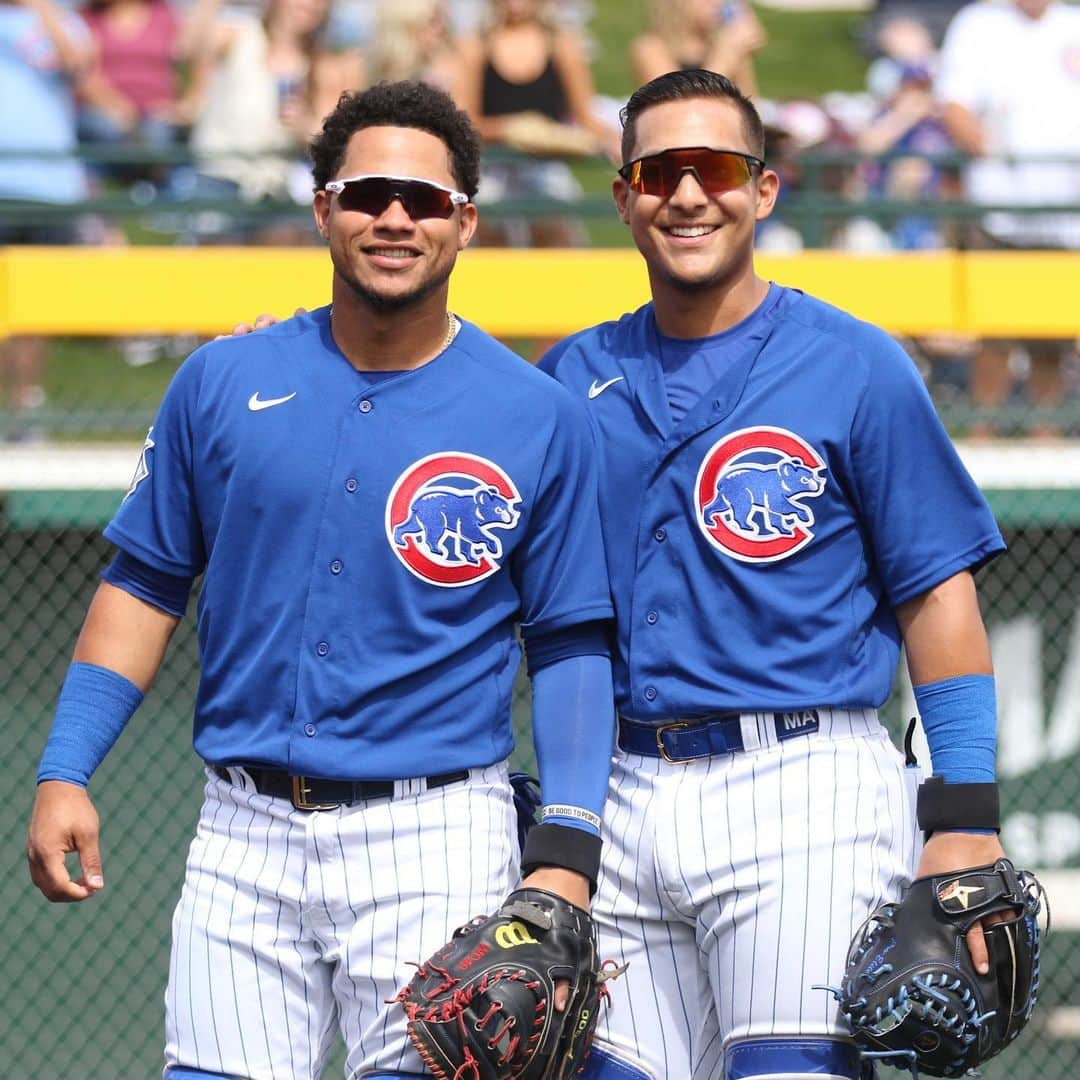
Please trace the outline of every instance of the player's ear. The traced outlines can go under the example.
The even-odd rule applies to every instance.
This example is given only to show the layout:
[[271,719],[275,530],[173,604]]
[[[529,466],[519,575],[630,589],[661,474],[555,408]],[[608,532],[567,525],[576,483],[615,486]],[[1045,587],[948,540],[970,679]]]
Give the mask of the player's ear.
[[328,220],[330,209],[330,194],[324,190],[319,190],[314,195],[312,207],[316,226],[323,239],[328,239]]
[[478,225],[478,211],[475,203],[470,201],[459,208],[459,234],[458,249],[463,250],[468,244],[475,233]]
[[780,177],[773,169],[764,168],[757,179],[755,187],[757,194],[757,204],[755,212],[755,219],[759,221],[763,220],[771,214],[775,206],[780,188]]
[[617,175],[612,184],[612,192],[617,211],[620,218],[624,224],[629,224],[629,211],[628,206],[629,192],[629,188],[626,182],[622,177]]

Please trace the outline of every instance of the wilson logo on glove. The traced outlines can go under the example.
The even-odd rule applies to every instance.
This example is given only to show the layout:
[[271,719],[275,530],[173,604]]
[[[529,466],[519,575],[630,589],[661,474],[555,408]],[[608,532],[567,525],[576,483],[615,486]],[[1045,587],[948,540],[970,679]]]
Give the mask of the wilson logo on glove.
[[[597,962],[594,925],[587,912],[542,889],[523,889],[513,892],[494,915],[476,918],[455,932],[450,942],[417,968],[414,978],[396,997],[406,1011],[408,1034],[429,1071],[439,1080],[564,1080],[579,1074],[588,1055],[601,1001],[610,1000],[605,983],[625,969],[604,970]],[[568,985],[567,1005],[561,1013],[554,1008],[556,984],[564,980]],[[500,950],[514,950],[509,958],[490,949],[493,942]]]
[[495,934],[495,941],[502,949],[512,949],[527,944],[538,944],[537,940],[529,934],[527,927],[522,922],[514,921],[500,927]]

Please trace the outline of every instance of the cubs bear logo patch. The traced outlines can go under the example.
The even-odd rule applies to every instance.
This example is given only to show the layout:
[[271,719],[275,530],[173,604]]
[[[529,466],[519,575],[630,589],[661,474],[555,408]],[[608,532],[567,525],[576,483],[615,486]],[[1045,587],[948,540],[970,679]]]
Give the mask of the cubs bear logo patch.
[[715,443],[705,455],[696,478],[695,505],[698,526],[716,549],[740,562],[765,563],[785,559],[805,547],[813,539],[815,518],[809,501],[818,497],[826,490],[825,463],[818,453],[803,439],[787,429],[764,426],[737,430]]
[[502,532],[515,528],[520,519],[520,494],[507,473],[490,460],[463,452],[444,452],[423,458],[409,466],[397,479],[387,500],[385,520],[386,536],[394,553],[411,573],[428,583],[444,587],[465,587],[487,578],[500,568],[503,552]]

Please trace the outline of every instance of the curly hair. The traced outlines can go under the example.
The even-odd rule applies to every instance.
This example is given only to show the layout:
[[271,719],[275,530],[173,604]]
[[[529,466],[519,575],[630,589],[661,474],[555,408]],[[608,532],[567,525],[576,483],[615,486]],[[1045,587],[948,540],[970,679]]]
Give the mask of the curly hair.
[[341,167],[349,140],[355,132],[369,127],[384,126],[415,128],[429,133],[441,139],[449,150],[452,172],[459,187],[471,198],[475,196],[479,182],[480,140],[467,114],[457,108],[451,98],[442,91],[418,81],[379,82],[364,91],[344,93],[309,145],[309,155],[312,161],[315,191],[322,190]]

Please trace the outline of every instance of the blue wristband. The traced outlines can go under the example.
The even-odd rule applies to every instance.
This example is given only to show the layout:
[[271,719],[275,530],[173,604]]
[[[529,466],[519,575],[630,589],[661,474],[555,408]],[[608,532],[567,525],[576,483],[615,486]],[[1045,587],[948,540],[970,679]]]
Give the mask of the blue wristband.
[[39,765],[37,781],[62,780],[85,787],[93,773],[104,759],[143,699],[143,694],[133,682],[109,669],[88,663],[74,662],[70,667],[59,698],[52,728]]
[[945,783],[994,783],[996,778],[996,696],[993,676],[969,674],[914,687],[914,693],[929,747],[934,774],[941,777]]

